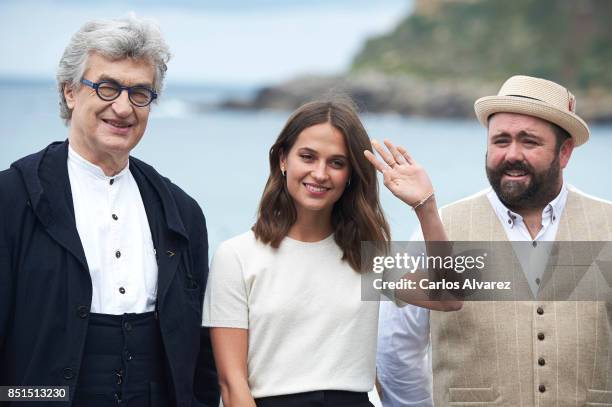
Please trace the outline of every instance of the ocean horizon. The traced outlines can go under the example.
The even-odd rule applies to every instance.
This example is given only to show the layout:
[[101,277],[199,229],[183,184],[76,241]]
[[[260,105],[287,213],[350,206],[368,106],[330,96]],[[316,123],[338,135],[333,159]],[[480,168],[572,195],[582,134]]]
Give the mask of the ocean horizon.
[[[269,171],[268,151],[291,112],[279,111],[228,111],[212,109],[212,105],[225,98],[248,97],[255,87],[207,85],[170,84],[162,95],[159,105],[153,106],[145,135],[132,154],[152,165],[193,197],[202,208],[207,220],[210,257],[221,242],[248,230],[254,222],[258,203]],[[371,138],[388,138],[397,144],[405,146],[415,159],[427,169],[434,186],[438,205],[442,206],[488,187],[484,169],[486,130],[475,120],[437,119],[399,116],[392,114],[361,114],[364,124]],[[0,79],[0,171],[19,158],[42,149],[51,142],[67,139],[68,130],[59,117],[58,98],[54,82],[47,80]],[[612,201],[612,191],[607,176],[610,170],[609,157],[612,152],[612,126],[592,126],[591,141],[575,150],[564,175],[567,182],[588,193]],[[383,209],[391,226],[393,240],[408,240],[417,228],[417,220],[410,208],[397,199],[381,183],[380,193]],[[369,394],[374,407],[382,406],[373,389]]]
[[[226,98],[248,97],[256,87],[195,84],[168,84],[158,105],[153,106],[146,133],[132,154],[152,165],[193,197],[201,206],[207,219],[211,255],[220,242],[248,230],[254,222],[258,204],[269,171],[268,151],[291,112],[280,111],[229,111],[210,108],[217,102]],[[361,114],[364,124],[371,138],[388,139],[407,148],[416,160],[426,168],[434,185],[438,205],[442,206],[487,188],[488,184],[484,169],[486,130],[475,120],[437,119],[401,116],[394,114]],[[53,81],[0,78],[0,135],[2,142],[0,153],[0,168],[4,169],[19,158],[42,149],[51,142],[67,139],[68,130],[59,117],[57,92]],[[609,157],[612,152],[612,125],[591,126],[591,141],[574,150],[568,167],[564,172],[566,182],[589,194],[612,201],[610,182],[605,180],[610,169]],[[380,182],[381,201],[395,240],[408,240],[417,227],[415,214],[387,190]]]

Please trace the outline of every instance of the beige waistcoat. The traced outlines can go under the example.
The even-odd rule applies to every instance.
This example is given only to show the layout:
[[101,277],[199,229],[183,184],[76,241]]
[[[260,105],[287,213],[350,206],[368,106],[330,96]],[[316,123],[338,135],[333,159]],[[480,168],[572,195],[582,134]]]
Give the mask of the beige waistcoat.
[[[436,407],[447,406],[513,406],[612,406],[612,305],[605,301],[498,301],[494,302],[466,302],[459,312],[431,312],[431,330],[434,382],[434,399]],[[612,204],[588,197],[571,188],[561,218],[556,240],[569,241],[612,241]],[[507,236],[484,192],[441,209],[442,219],[451,240],[476,241],[506,241]],[[543,312],[541,316],[536,310],[541,307]]]

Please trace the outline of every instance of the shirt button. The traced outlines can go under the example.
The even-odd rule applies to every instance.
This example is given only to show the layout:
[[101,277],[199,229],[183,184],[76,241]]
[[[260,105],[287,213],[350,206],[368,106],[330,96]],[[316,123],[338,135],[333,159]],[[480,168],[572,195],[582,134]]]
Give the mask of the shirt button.
[[116,258],[120,258],[121,257],[121,253],[118,249],[115,253]]
[[510,219],[508,219],[508,224],[512,224],[512,220]]
[[537,242],[535,241],[532,242],[533,247],[536,247],[537,246]]
[[544,333],[540,332],[539,334],[538,332],[537,338],[541,341],[542,341],[546,338],[545,337]]
[[110,179],[109,184],[112,185],[114,184],[114,179]]
[[112,214],[112,219],[116,221],[117,219],[118,221],[118,216],[116,214]]
[[65,368],[63,371],[63,375],[64,379],[69,380],[73,379],[74,377],[74,373],[73,369],[69,368]]
[[545,385],[541,384],[540,386],[539,384],[538,390],[542,393],[543,393],[547,390],[546,389]]
[[119,291],[121,294],[125,294],[126,291],[124,287],[120,287],[119,290]]
[[126,331],[130,331],[132,330],[132,326],[129,322],[125,322],[124,324],[124,328]]
[[545,364],[546,363],[544,358],[540,358],[538,359],[538,363],[540,366],[544,366]]
[[541,281],[540,278],[536,278],[535,280],[536,284],[538,284],[539,285]]
[[537,313],[540,315],[543,315],[544,313],[544,311],[542,307],[538,307],[537,309]]

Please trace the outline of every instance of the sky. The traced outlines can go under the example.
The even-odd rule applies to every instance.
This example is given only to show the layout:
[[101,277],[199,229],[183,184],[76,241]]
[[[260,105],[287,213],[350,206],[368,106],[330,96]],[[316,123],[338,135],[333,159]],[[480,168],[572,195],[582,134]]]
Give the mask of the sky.
[[278,82],[303,74],[332,74],[344,72],[368,37],[390,31],[412,8],[413,0],[303,0],[231,0],[223,1],[199,0],[116,0],[96,1],[56,0],[2,0],[0,4],[0,36],[6,40],[0,43],[0,77],[19,78],[53,79],[58,61],[72,34],[88,19],[122,17],[133,11],[137,16],[152,18],[158,22],[173,54],[168,70],[167,83],[192,83],[236,85],[259,85]]

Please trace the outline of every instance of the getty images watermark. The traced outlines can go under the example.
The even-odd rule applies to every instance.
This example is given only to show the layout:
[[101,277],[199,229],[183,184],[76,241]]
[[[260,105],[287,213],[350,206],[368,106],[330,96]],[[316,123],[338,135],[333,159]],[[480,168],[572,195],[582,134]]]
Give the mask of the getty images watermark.
[[362,242],[362,300],[379,300],[382,295],[390,299],[410,299],[417,295],[421,299],[437,300],[451,297],[472,301],[527,301],[536,300],[559,301],[612,301],[612,242],[454,242],[390,242],[389,246],[376,242]]
[[424,290],[459,290],[492,289],[511,290],[511,281],[481,281],[477,278],[449,279],[443,277],[432,279],[425,277],[415,279],[401,278],[396,281],[386,280],[384,273],[388,270],[398,273],[404,278],[407,274],[414,274],[418,272],[428,272],[432,270],[436,272],[435,276],[439,277],[439,272],[462,274],[467,271],[481,271],[485,269],[486,252],[480,255],[428,255],[423,252],[417,255],[412,255],[405,252],[395,254],[391,256],[375,256],[372,260],[372,271],[380,276],[373,281],[374,288],[378,290],[413,290],[418,288]]

